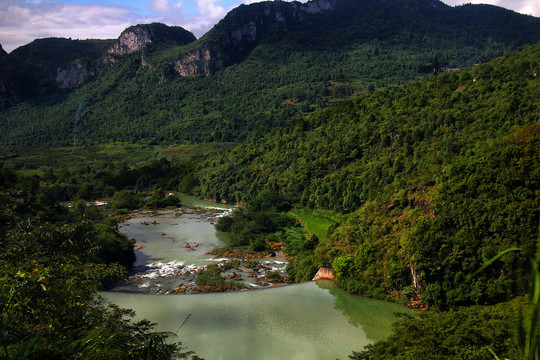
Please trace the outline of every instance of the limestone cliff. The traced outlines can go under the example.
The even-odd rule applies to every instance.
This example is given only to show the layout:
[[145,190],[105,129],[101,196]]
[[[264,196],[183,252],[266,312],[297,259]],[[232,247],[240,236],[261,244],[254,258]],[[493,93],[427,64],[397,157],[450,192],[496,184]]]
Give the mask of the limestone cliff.
[[141,24],[130,27],[123,31],[117,41],[108,51],[111,54],[121,55],[133,52],[142,49],[146,44],[151,43],[169,42],[178,45],[184,45],[196,40],[195,36],[190,32],[181,27],[173,26],[169,26],[159,23],[154,23],[150,24]]
[[210,49],[204,48],[199,48],[189,53],[174,63],[174,68],[182,77],[192,77],[202,75],[207,75],[212,71],[217,70],[223,67],[223,62],[220,58],[220,53],[216,51],[212,51],[213,55],[211,55]]

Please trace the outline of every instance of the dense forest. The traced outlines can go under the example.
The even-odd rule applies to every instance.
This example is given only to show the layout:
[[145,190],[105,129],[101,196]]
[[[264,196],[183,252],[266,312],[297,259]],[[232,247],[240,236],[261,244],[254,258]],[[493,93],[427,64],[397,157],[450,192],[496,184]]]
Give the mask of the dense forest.
[[466,276],[499,251],[513,247],[522,247],[525,253],[533,253],[538,227],[539,208],[538,191],[540,183],[539,173],[538,80],[540,45],[529,46],[487,64],[440,76],[435,91],[433,81],[420,82],[402,89],[378,91],[359,100],[344,102],[286,129],[228,149],[199,166],[199,185],[192,191],[202,197],[240,201],[252,199],[263,190],[281,193],[293,204],[350,213],[349,220],[333,231],[326,241],[293,262],[297,280],[309,280],[318,266],[333,266],[337,273],[339,283],[352,292],[386,298],[420,298],[427,304],[443,308],[476,303],[484,304],[505,300],[509,291],[518,295],[522,290],[521,281],[526,282],[526,258],[513,254],[473,282],[466,281]]

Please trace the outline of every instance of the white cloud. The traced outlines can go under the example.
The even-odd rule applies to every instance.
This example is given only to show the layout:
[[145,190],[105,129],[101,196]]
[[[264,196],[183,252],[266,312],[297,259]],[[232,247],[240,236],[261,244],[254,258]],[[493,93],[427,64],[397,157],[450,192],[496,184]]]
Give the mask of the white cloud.
[[540,1],[536,0],[444,0],[442,1],[452,6],[470,3],[475,4],[489,4],[502,7],[516,11],[525,14],[536,16],[540,16]]
[[[225,16],[228,11],[240,4],[241,3],[236,3],[228,7],[225,7],[218,4],[219,0],[182,0],[169,4],[166,10],[159,13],[159,17],[153,20],[158,21],[171,25],[181,26],[187,30],[190,31],[197,37],[204,35],[209,29]],[[182,6],[186,5],[190,1],[196,4],[198,10],[198,14],[184,13],[182,10]],[[157,0],[152,0],[153,5]]]
[[200,14],[206,14],[212,18],[218,18],[222,17],[226,14],[226,10],[223,7],[216,4],[219,0],[197,0],[197,4],[200,12]]
[[168,0],[152,0],[152,1],[151,5],[154,10],[159,11],[167,11],[168,9]]
[[134,15],[127,7],[119,7],[95,5],[63,4],[59,3],[42,2],[32,1],[36,6],[29,7],[17,5],[11,5],[5,6],[0,3],[0,43],[8,52],[19,46],[30,42],[36,38],[53,37],[70,37],[82,39],[91,38],[117,38],[122,30],[133,24]]
[[537,17],[540,16],[540,2],[537,0],[525,0],[527,1],[523,1],[517,11],[521,13],[537,16]]
[[242,3],[246,4],[250,4],[260,2],[265,0],[242,0]]

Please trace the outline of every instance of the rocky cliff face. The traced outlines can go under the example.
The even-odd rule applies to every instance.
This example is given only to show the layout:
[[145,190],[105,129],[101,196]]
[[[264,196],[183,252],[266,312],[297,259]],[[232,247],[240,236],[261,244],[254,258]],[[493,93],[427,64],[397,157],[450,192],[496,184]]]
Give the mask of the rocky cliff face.
[[201,48],[189,53],[182,58],[174,63],[174,68],[182,77],[192,77],[202,75],[208,75],[212,71],[219,69],[223,66],[222,61],[216,61],[219,53],[215,53],[212,57],[210,50],[205,48]]
[[150,24],[142,24],[130,27],[123,31],[118,40],[108,51],[111,54],[121,55],[133,52],[141,49],[148,43],[171,42],[180,45],[184,45],[196,40],[195,36],[190,32],[180,27],[172,27],[159,23],[154,23]]
[[334,7],[336,0],[314,0],[304,4],[297,2],[292,3],[280,2],[266,2],[240,6],[232,11],[202,39],[198,48],[184,55],[174,63],[174,67],[178,74],[185,77],[206,76],[212,72],[219,70],[233,62],[237,58],[248,51],[269,32],[286,33],[288,28],[301,22],[311,15],[327,11],[331,11]]
[[58,68],[57,71],[56,82],[57,86],[61,89],[71,89],[76,88],[84,84],[93,74],[89,69],[89,66],[86,64],[77,64],[62,68]]
[[137,27],[136,27],[125,30],[121,35],[118,40],[108,52],[112,54],[118,54],[120,55],[130,53],[136,51],[140,49],[147,43],[153,42],[152,41],[149,33]]

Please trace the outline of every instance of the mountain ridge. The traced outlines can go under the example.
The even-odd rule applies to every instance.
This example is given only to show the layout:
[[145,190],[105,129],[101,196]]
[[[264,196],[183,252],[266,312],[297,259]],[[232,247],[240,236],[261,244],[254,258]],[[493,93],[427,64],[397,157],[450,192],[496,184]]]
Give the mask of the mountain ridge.
[[[491,6],[469,5],[454,8],[433,0],[382,1],[366,0],[319,0],[306,3],[266,2],[240,6],[230,12],[204,36],[185,45],[162,43],[145,43],[135,51],[121,55],[102,52],[97,60],[101,66],[87,68],[76,63],[54,74],[65,91],[40,97],[35,95],[48,94],[51,87],[29,92],[29,101],[3,96],[2,144],[65,144],[76,138],[86,141],[155,141],[178,142],[239,141],[298,120],[315,110],[354,95],[359,96],[376,88],[402,85],[432,75],[435,56],[442,68],[462,68],[494,58],[523,44],[540,42],[540,19]],[[84,119],[73,126],[73,120],[82,102],[87,108]],[[29,71],[27,83],[39,83]],[[107,50],[113,46],[110,39]]]

